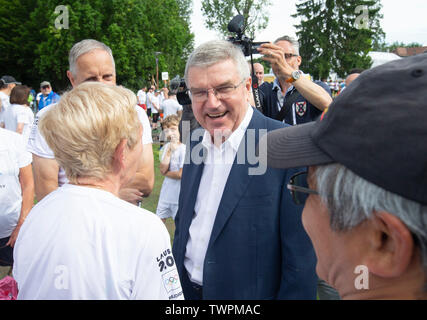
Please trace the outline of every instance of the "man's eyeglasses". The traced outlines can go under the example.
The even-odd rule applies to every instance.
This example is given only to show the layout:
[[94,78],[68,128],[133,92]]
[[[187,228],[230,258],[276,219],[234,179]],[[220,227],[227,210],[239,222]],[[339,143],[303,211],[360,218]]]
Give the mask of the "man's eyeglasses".
[[305,202],[309,194],[314,194],[318,195],[318,192],[314,190],[308,188],[307,177],[308,174],[307,171],[303,171],[305,172],[300,172],[292,176],[287,187],[290,190],[292,198],[295,204],[300,205],[305,204]]
[[42,89],[46,89],[50,88],[50,86],[46,85],[42,87]]
[[290,58],[298,56],[298,55],[291,53],[284,53],[284,56],[286,60],[290,59]]
[[235,85],[230,85],[207,89],[198,89],[194,88],[189,90],[189,95],[191,99],[195,102],[203,102],[207,100],[208,98],[209,92],[212,90],[213,93],[217,99],[225,99],[230,97],[236,88],[238,88],[245,80],[244,78],[239,84]]

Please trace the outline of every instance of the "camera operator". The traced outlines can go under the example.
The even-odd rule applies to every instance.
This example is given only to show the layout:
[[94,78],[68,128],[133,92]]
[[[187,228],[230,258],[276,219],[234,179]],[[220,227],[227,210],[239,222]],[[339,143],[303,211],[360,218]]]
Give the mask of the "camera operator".
[[188,89],[185,83],[185,79],[178,76],[171,80],[170,86],[171,90],[177,92],[176,96],[178,103],[182,106],[181,117],[179,125],[180,141],[185,144],[190,137],[191,132],[200,127],[200,125],[195,118],[193,113],[191,100],[188,94]]
[[332,101],[331,93],[328,86],[319,81],[313,82],[299,70],[302,59],[299,53],[299,45],[297,41],[288,36],[284,36],[277,39],[274,43],[262,44],[258,50],[260,54],[264,55],[263,60],[270,62],[276,78],[273,84],[266,85],[260,88],[264,115],[282,121],[291,125],[295,125],[312,121],[316,119],[329,105]]

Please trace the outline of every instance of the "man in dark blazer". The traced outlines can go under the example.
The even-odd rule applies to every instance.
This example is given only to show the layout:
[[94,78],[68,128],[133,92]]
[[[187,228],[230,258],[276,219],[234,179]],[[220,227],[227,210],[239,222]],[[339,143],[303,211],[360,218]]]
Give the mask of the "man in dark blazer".
[[316,260],[312,244],[304,230],[301,221],[302,206],[294,205],[285,186],[296,170],[278,170],[260,166],[255,151],[260,137],[270,131],[286,125],[266,117],[249,105],[251,82],[248,65],[240,49],[229,42],[220,40],[207,42],[199,47],[191,54],[187,63],[185,76],[192,100],[194,115],[204,130],[192,134],[187,149],[187,155],[182,176],[173,252],[186,299],[315,299],[317,278],[315,271]]

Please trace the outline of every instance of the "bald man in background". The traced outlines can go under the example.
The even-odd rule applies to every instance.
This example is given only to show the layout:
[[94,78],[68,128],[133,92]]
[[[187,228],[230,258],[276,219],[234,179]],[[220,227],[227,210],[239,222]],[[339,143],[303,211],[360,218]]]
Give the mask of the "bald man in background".
[[261,86],[263,84],[264,80],[264,66],[262,64],[258,63],[254,63],[253,65],[255,76],[257,77],[258,81],[258,86]]

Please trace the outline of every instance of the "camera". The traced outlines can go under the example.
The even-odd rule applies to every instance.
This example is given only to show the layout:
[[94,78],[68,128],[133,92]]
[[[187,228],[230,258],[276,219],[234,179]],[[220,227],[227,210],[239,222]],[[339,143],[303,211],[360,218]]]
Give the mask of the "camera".
[[190,96],[189,98],[188,89],[185,82],[185,78],[181,78],[178,74],[176,77],[172,79],[170,83],[170,90],[176,92],[176,97],[179,104],[182,105],[182,117],[178,127],[179,127],[180,137],[180,141],[184,143],[189,139],[191,132],[200,127],[200,125],[197,121],[194,115],[192,108],[192,102]]
[[191,105],[191,100],[188,94],[188,89],[186,86],[185,79],[178,76],[177,76],[171,80],[170,85],[171,91],[172,89],[175,93],[176,91],[176,96],[179,104],[183,106],[190,105]]
[[254,42],[249,38],[243,34],[244,26],[244,17],[241,15],[237,15],[229,22],[228,27],[229,32],[235,33],[237,37],[229,37],[228,41],[229,41],[236,45],[240,47],[246,57],[250,55],[260,53],[256,50],[264,43],[269,43],[267,42]]
[[244,26],[244,17],[241,15],[237,15],[229,22],[228,27],[229,32],[235,33],[237,37],[229,37],[228,41],[241,48],[242,51],[245,56],[250,56],[250,60],[252,68],[252,89],[254,101],[256,109],[263,113],[263,107],[261,102],[260,95],[261,91],[259,90],[258,81],[257,77],[255,75],[253,65],[253,59],[252,55],[259,53],[257,49],[263,44],[268,42],[254,42],[249,38],[243,34]]
[[[245,56],[251,56],[252,74],[252,85],[255,107],[262,112],[262,107],[259,95],[258,84],[258,80],[253,71],[253,66],[252,55],[258,53],[257,49],[263,44],[268,42],[254,42],[249,38],[243,34],[244,26],[244,17],[241,15],[237,15],[230,21],[228,25],[228,29],[231,33],[235,33],[237,35],[234,37],[229,37],[228,41],[241,48],[242,51]],[[191,108],[191,100],[188,94],[188,89],[186,86],[185,79],[178,76],[176,76],[171,82],[170,86],[173,91],[176,87],[177,93],[177,99],[179,103],[185,108],[184,106]]]

